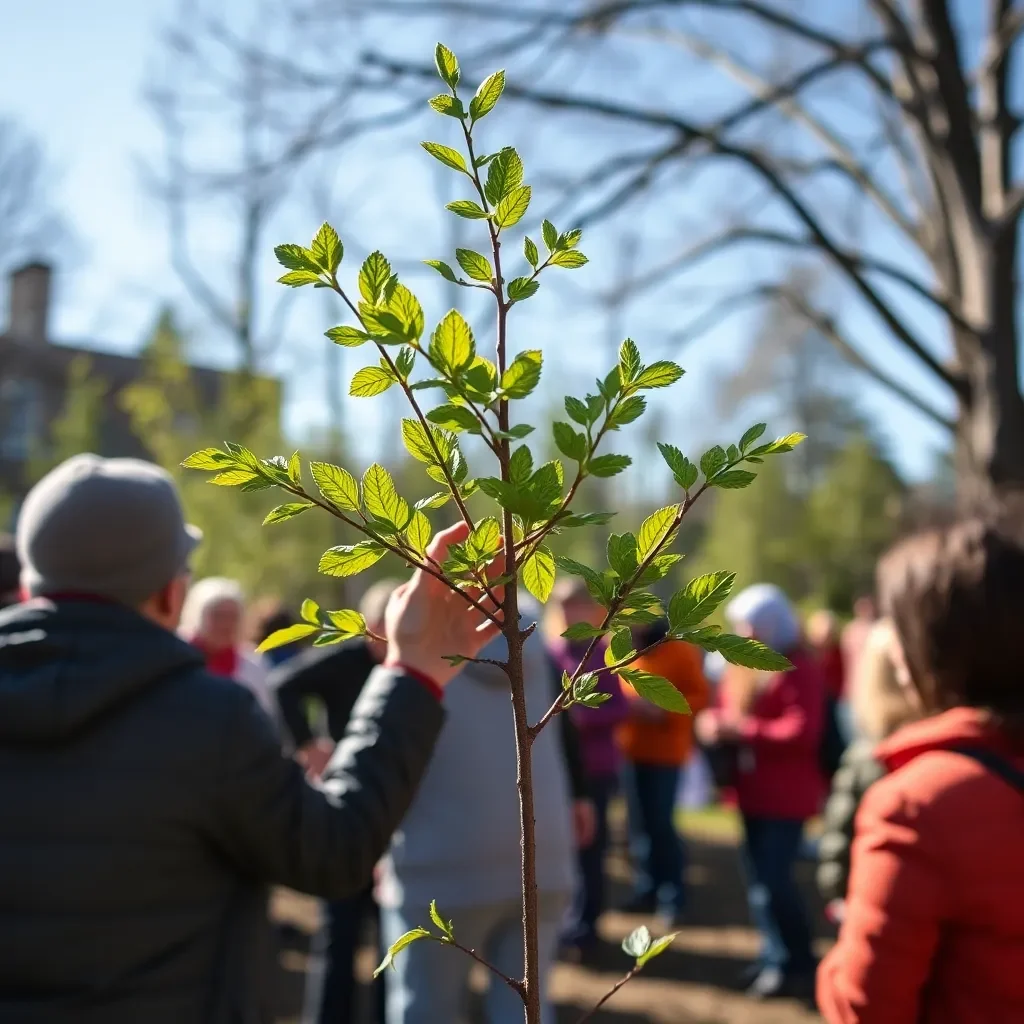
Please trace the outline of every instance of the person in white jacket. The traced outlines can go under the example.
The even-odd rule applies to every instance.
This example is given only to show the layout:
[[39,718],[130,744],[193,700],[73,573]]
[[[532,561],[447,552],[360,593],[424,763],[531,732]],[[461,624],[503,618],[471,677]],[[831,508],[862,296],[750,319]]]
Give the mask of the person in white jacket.
[[266,713],[276,720],[276,708],[268,686],[269,667],[262,658],[243,644],[242,638],[246,604],[243,589],[237,581],[221,577],[207,577],[196,582],[190,589],[184,603],[179,634],[204,654],[208,671],[231,679],[250,690]]

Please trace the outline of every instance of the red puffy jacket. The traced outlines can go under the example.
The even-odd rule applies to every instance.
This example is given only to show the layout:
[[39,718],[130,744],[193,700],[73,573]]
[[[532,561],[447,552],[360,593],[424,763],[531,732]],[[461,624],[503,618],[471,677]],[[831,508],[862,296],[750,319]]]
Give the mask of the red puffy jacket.
[[1019,1024],[1024,1021],[1024,794],[978,762],[948,749],[957,746],[981,747],[1022,769],[1024,757],[979,709],[959,708],[905,727],[878,747],[877,755],[891,773],[868,789],[858,813],[844,923],[837,944],[818,970],[818,1005],[829,1024]]

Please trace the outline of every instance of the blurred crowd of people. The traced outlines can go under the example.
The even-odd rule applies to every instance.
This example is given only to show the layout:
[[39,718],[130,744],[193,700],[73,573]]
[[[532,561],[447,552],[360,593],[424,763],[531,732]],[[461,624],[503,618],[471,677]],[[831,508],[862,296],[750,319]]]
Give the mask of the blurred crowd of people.
[[[1024,607],[1024,550],[1016,521],[975,519],[906,540],[881,562],[878,595],[863,595],[847,622],[822,609],[803,620],[787,596],[773,584],[754,584],[735,595],[723,610],[731,631],[763,642],[790,659],[788,672],[743,669],[667,636],[666,621],[636,631],[637,667],[668,679],[688,702],[692,717],[662,711],[604,668],[604,644],[563,639],[570,624],[601,625],[605,612],[581,581],[560,581],[547,608],[521,604],[526,621],[544,621],[523,647],[529,719],[538,720],[560,692],[563,673],[598,671],[606,702],[560,715],[533,745],[541,975],[546,978],[557,955],[586,960],[599,942],[612,831],[609,809],[624,806],[633,888],[621,911],[658,918],[665,931],[687,924],[687,852],[677,815],[686,772],[709,772],[716,798],[739,811],[750,913],[762,947],[744,982],[750,997],[816,1000],[829,1024],[1007,1024],[1024,1019],[1024,878],[1018,866],[1024,849],[1022,693],[1015,664],[1015,631]],[[328,897],[311,957],[305,1015],[308,1024],[341,1024],[354,1019],[356,954],[372,921],[382,949],[430,918],[432,900],[456,923],[459,940],[510,978],[522,972],[520,844],[514,736],[500,634],[473,661],[443,680],[443,719],[421,764],[401,766],[403,797],[383,816],[359,809],[384,854],[373,873],[342,885],[320,884],[312,846],[286,854],[302,861],[260,876]],[[388,745],[382,666],[416,680],[423,674],[378,639],[358,639],[336,646],[289,645],[257,656],[258,642],[297,618],[272,602],[250,604],[236,581],[211,577],[190,583],[175,614],[160,620],[192,648],[208,675],[233,681],[251,694],[283,755],[339,808],[353,790],[366,791],[365,750]],[[61,611],[86,600],[121,601],[120,590],[46,583],[38,546],[58,529],[75,534],[74,516],[59,523],[48,507],[32,516],[18,540],[0,542],[0,601],[16,607],[0,620],[0,715],[7,686],[23,685],[25,653],[12,638],[39,621],[39,597]],[[407,948],[375,989],[379,1024],[427,1024],[460,1020],[473,961],[430,941]],[[822,965],[814,955],[809,911],[796,879],[797,864],[808,855],[808,824],[823,814],[816,879],[840,938]],[[400,580],[371,585],[359,607],[373,635],[393,637],[391,614]],[[523,1018],[519,994],[495,982],[486,996],[488,1024],[511,1024]],[[26,737],[6,734],[0,722],[0,764],[34,772],[33,759],[10,754]],[[52,479],[40,485],[52,505],[75,497],[64,466],[55,497]],[[0,964],[0,1020],[7,1020],[4,989],[18,979]],[[0,951],[12,896],[0,886]],[[90,480],[109,471],[108,463],[78,471]],[[418,691],[433,690],[435,669]],[[0,858],[9,839],[0,825]],[[74,612],[72,631],[86,629]]]

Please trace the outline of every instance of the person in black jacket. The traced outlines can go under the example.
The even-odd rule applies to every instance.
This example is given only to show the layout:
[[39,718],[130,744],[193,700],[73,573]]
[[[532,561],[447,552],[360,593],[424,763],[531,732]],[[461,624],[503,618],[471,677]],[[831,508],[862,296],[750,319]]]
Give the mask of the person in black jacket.
[[[282,755],[273,727],[248,690],[206,673],[199,654],[173,634],[187,585],[187,562],[198,536],[186,527],[170,476],[138,461],[77,456],[48,474],[27,496],[16,532],[24,585],[32,599],[0,615],[0,1024],[192,1024],[263,1024],[271,1017],[267,1001],[267,892],[271,882],[334,900],[361,891],[413,796],[442,727],[441,690],[456,672],[442,657],[455,651],[471,656],[496,634],[495,627],[430,576],[419,573],[394,596],[387,613],[388,660],[364,688],[320,789],[308,784],[300,767]],[[438,534],[429,555],[443,561],[449,543],[466,538],[465,525]]]

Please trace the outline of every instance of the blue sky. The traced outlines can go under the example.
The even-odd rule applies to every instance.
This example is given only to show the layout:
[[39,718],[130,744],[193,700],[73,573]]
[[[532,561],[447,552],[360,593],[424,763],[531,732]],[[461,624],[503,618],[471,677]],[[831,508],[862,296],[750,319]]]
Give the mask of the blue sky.
[[[186,301],[170,267],[162,214],[141,183],[140,163],[159,158],[160,135],[141,97],[160,24],[173,12],[174,0],[42,0],[32,4],[7,5],[0,41],[0,114],[12,115],[44,142],[56,173],[55,195],[81,244],[60,269],[53,333],[60,341],[87,341],[120,351],[137,347],[162,300],[177,302],[195,333],[200,354],[216,360],[222,349],[206,333],[201,316]],[[436,175],[423,165],[414,139],[405,138],[406,157],[396,158],[387,143],[366,149],[361,164],[332,185],[332,213],[353,226],[360,242],[365,238],[393,253],[408,236],[428,240],[423,256],[442,256],[442,218],[413,214],[413,202],[436,201]],[[680,357],[690,374],[661,417],[668,431],[690,437],[688,448],[718,437],[720,416],[707,401],[707,379],[742,358],[749,321],[735,320]],[[562,378],[584,384],[594,376],[588,357],[593,337],[608,338],[609,324],[591,307],[565,319],[564,302],[580,296],[578,277],[532,302],[528,321],[521,328],[531,346],[539,343],[552,353],[548,364]],[[289,427],[297,434],[322,422],[327,413],[322,390],[323,348],[318,340],[329,312],[307,306],[290,322],[289,341],[275,364],[290,382]],[[862,389],[864,405],[880,420],[896,460],[913,476],[928,473],[939,436],[900,404],[866,383]],[[320,213],[313,202],[292,204],[280,219],[281,240],[303,240],[315,227]],[[380,426],[379,412],[352,406],[347,413],[369,454]],[[451,299],[428,278],[415,278],[429,316],[442,314]],[[615,254],[597,226],[587,249],[596,265],[613,263]],[[630,328],[643,346],[645,326],[658,322],[659,309],[641,308]],[[913,380],[917,369],[894,354],[897,370]],[[743,273],[743,264],[719,264],[715,273]],[[360,363],[359,354],[344,353],[347,375]],[[267,261],[267,283],[272,289],[272,259]],[[871,331],[871,325],[854,323],[853,328]]]

